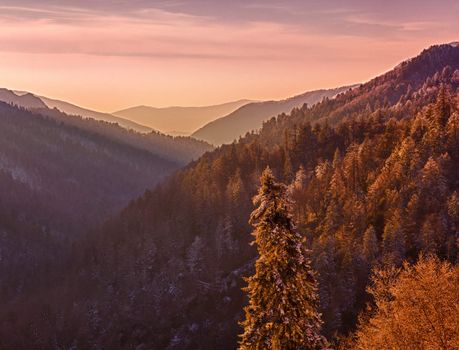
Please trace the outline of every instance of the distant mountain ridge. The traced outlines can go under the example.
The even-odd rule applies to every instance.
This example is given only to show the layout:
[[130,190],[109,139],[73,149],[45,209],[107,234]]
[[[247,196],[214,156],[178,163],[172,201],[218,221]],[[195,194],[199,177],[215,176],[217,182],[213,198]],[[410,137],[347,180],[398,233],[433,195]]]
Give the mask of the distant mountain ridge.
[[30,93],[17,94],[14,92],[5,88],[0,88],[0,101],[21,107],[26,108],[47,108],[46,104],[38,97]]
[[176,106],[161,108],[146,106],[137,106],[114,112],[113,115],[125,118],[160,131],[167,134],[174,134],[189,135],[198,128],[207,123],[231,112],[252,101],[243,99],[241,100],[215,105],[208,106],[188,107]]
[[275,101],[253,102],[245,105],[230,114],[209,123],[194,132],[191,136],[208,142],[215,145],[230,143],[249,132],[260,129],[262,126],[263,122],[282,113],[289,113],[294,107],[300,107],[304,104],[312,105],[327,98],[332,98],[338,94],[346,91],[355,86],[346,86],[333,89],[324,89],[312,91],[283,100]]
[[106,121],[107,122],[116,123],[125,128],[128,129],[143,133],[147,133],[153,131],[153,129],[149,127],[140,124],[127,119],[122,118],[111,114],[99,112],[80,107],[73,104],[67,102],[40,96],[40,99],[46,104],[48,108],[56,108],[61,111],[68,114],[77,115],[98,120]]
[[82,108],[67,102],[36,95],[28,92],[18,91],[13,91],[6,89],[0,89],[0,101],[32,111],[59,121],[65,124],[84,129],[89,132],[97,133],[130,145],[137,148],[145,150],[166,160],[173,161],[180,165],[184,165],[190,161],[197,158],[205,152],[212,149],[211,145],[193,138],[180,136],[174,137],[160,133],[149,128],[122,118]]
[[116,123],[124,128],[143,133],[151,132],[153,129],[126,119],[106,113],[94,111],[89,109],[80,107],[74,104],[68,102],[34,94],[26,91],[14,91],[6,89],[0,89],[0,101],[11,103],[22,107],[31,109],[38,108],[48,108],[52,109],[56,108],[60,111],[70,115],[77,115],[86,118],[90,118],[112,123]]

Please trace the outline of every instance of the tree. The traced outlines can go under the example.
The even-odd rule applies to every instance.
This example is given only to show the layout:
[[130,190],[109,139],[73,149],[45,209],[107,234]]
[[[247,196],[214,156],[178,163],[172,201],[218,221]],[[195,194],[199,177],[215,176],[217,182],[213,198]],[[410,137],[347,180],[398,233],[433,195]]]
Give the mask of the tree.
[[446,127],[447,135],[447,142],[449,150],[449,152],[456,160],[459,156],[459,113],[455,112],[449,119]]
[[405,234],[403,230],[402,220],[400,212],[400,209],[397,208],[386,224],[384,229],[383,236],[383,246],[384,254],[383,261],[386,265],[390,266],[391,265],[400,266],[405,258],[406,247],[405,242]]
[[203,241],[201,237],[200,236],[196,236],[193,242],[189,248],[188,247],[187,256],[187,265],[191,273],[201,272],[203,260],[203,253],[205,246]]
[[307,178],[306,172],[305,172],[303,167],[301,166],[299,170],[298,170],[292,183],[289,185],[288,192],[289,198],[296,204],[294,205],[295,209],[294,217],[297,223],[304,218],[301,217],[306,213],[306,206],[307,202],[304,193],[306,188]]
[[377,239],[376,232],[373,226],[371,226],[365,231],[363,239],[363,254],[365,259],[368,263],[372,263],[376,258],[378,253],[378,241]]
[[374,299],[374,307],[370,308],[370,317],[360,325],[356,335],[356,344],[352,348],[363,350],[378,349],[398,349],[402,350],[421,349],[459,349],[459,269],[446,262],[441,262],[437,257],[425,258],[421,257],[417,264],[411,266],[405,263],[403,269],[380,270],[375,272],[372,285],[368,290]]
[[235,206],[239,204],[245,200],[244,195],[246,191],[241,175],[241,170],[238,168],[233,176],[231,176],[226,187],[226,197],[228,202],[231,209]]
[[216,250],[217,256],[220,260],[225,254],[231,253],[234,251],[237,245],[237,241],[233,237],[233,225],[231,221],[231,218],[227,216],[219,222],[216,232]]
[[440,127],[444,127],[447,122],[451,112],[451,108],[450,95],[446,87],[442,84],[439,91],[434,109],[435,109],[435,119]]
[[294,350],[324,349],[326,340],[320,335],[321,323],[321,315],[317,312],[318,300],[316,280],[302,243],[302,237],[296,230],[291,217],[289,201],[285,194],[285,186],[276,182],[271,170],[267,168],[263,173],[261,180],[261,187],[253,202],[259,206],[251,213],[250,222],[255,228],[253,232],[259,255],[255,268],[255,274],[247,279],[248,285],[244,290],[248,292],[249,304],[245,308],[246,320],[240,324],[244,327],[244,332],[241,337],[239,350],[265,349],[280,350]]
[[420,232],[420,236],[422,243],[422,248],[425,253],[436,254],[441,255],[446,238],[446,229],[444,226],[445,224],[441,218],[436,214],[429,214],[426,218],[421,228]]
[[443,166],[441,156],[438,160],[430,157],[424,166],[420,174],[420,181],[421,199],[425,204],[425,211],[435,212],[440,208],[447,192],[447,180]]

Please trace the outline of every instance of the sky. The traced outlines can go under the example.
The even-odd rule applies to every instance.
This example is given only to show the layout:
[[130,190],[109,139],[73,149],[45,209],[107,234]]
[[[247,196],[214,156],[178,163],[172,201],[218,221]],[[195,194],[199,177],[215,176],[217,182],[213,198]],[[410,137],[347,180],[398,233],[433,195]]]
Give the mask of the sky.
[[389,0],[383,1],[361,0],[212,0],[0,0],[0,87],[27,91],[72,102],[84,107],[109,112],[135,105],[147,105],[162,107],[174,105],[191,106],[208,105],[246,98],[256,100],[281,99],[310,90],[333,87],[366,81],[382,73],[433,44],[459,41],[459,0]]

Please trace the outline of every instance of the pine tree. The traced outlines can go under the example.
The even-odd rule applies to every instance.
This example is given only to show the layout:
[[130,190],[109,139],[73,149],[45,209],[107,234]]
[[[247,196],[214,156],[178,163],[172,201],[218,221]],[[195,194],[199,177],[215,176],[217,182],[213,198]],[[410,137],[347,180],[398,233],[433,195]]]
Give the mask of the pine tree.
[[446,87],[442,84],[439,91],[434,109],[435,109],[435,119],[439,126],[444,128],[447,122],[451,112],[451,108],[450,97],[449,93]]
[[297,223],[298,223],[306,213],[307,209],[306,208],[306,201],[304,193],[306,186],[307,180],[307,176],[305,171],[302,165],[295,175],[295,178],[288,188],[288,195],[291,200],[295,203],[295,210],[294,217]]
[[285,186],[276,182],[271,170],[267,168],[264,172],[261,179],[261,187],[258,194],[254,199],[254,203],[259,205],[251,215],[250,222],[255,228],[254,235],[259,255],[256,265],[255,274],[247,279],[248,285],[245,289],[249,296],[249,305],[245,308],[246,320],[240,324],[245,328],[241,338],[239,350],[265,349],[280,350],[295,350],[324,349],[326,340],[320,335],[321,323],[320,315],[317,311],[318,303],[317,287],[314,275],[302,243],[302,237],[297,233],[289,211],[289,202],[285,194]]
[[447,135],[448,152],[454,159],[458,159],[459,157],[459,113],[455,112],[449,119],[446,127]]
[[405,258],[406,249],[405,240],[405,234],[403,230],[402,216],[399,209],[397,209],[392,216],[388,221],[385,226],[383,234],[384,263],[388,266],[394,265],[398,267],[400,266]]
[[363,254],[367,262],[370,263],[377,257],[378,251],[378,241],[377,237],[376,232],[373,226],[371,226],[365,231],[363,239]]

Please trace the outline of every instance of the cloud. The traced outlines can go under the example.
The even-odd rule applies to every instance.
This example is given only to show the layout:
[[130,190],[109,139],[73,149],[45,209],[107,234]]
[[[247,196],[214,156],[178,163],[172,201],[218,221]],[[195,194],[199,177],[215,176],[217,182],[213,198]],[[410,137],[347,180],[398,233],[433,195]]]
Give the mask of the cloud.
[[[299,26],[305,29],[327,33],[331,31],[337,33],[341,30],[354,29],[350,24],[371,25],[396,30],[406,22],[413,22],[425,23],[443,20],[452,23],[459,13],[459,3],[454,0],[442,0],[434,2],[430,0],[394,0],[378,1],[356,0],[330,0],[326,2],[307,0],[234,0],[230,1],[196,0],[94,0],[2,0],[0,17],[9,17],[17,20],[30,18],[58,22],[75,22],[87,20],[98,16],[135,18],[156,21],[159,13],[165,19],[167,14],[175,18],[179,16],[219,23],[230,23],[267,22]],[[355,27],[357,36],[362,27]],[[367,22],[361,22],[366,18]]]
[[410,20],[402,21],[396,21],[392,19],[386,19],[376,18],[370,15],[366,14],[352,14],[354,15],[344,16],[345,20],[350,23],[368,28],[377,28],[382,29],[388,31],[405,31],[409,32],[414,31],[421,31],[432,30],[437,29],[441,27],[437,21],[408,21]]
[[[452,35],[459,32],[457,18],[459,3],[451,0],[431,1],[388,0],[384,1],[350,0],[309,1],[305,0],[235,0],[229,1],[199,0],[0,0],[0,75],[4,84],[26,90],[33,86],[46,95],[67,94],[62,97],[79,95],[83,104],[117,109],[128,103],[149,104],[154,97],[158,104],[180,102],[175,99],[179,96],[201,104],[235,98],[279,98],[311,88],[351,83],[368,78],[389,68],[434,42],[459,40]],[[114,96],[118,96],[119,104],[114,106]],[[100,90],[107,91],[105,97],[101,97]]]
[[[289,61],[296,60],[305,52],[315,50],[323,54],[332,53],[331,44],[346,40],[349,46],[371,39],[376,39],[388,42],[408,40],[423,35],[443,34],[448,24],[450,29],[459,26],[451,24],[448,20],[436,21],[429,18],[436,15],[437,8],[413,19],[408,11],[394,15],[381,10],[381,3],[373,3],[371,7],[367,1],[353,0],[346,2],[331,0],[326,7],[322,2],[293,0],[287,1],[241,1],[225,2],[205,0],[172,1],[160,0],[156,1],[136,0],[129,1],[87,0],[46,0],[42,1],[20,0],[3,0],[0,6],[0,52],[66,54],[80,54],[107,57],[135,57],[147,59],[166,58],[180,60],[279,60]],[[399,7],[403,8],[413,2],[405,0],[397,3]],[[431,7],[420,0],[418,7]]]
[[[12,21],[12,13],[23,8],[10,8],[9,16],[0,18],[0,52],[63,54],[81,54],[99,56],[188,59],[219,59],[230,60],[265,59],[275,60],[290,55],[292,48],[305,38],[287,26],[271,23],[247,23],[242,26],[231,24],[218,24],[201,17],[182,14],[176,14],[154,9],[137,11],[135,16],[103,15],[97,12],[83,11],[72,12],[71,21],[54,21],[57,16],[60,20],[69,14],[61,9],[33,11],[41,16],[45,14],[53,19],[25,17],[20,21]],[[6,7],[0,7],[4,15]]]
[[[374,38],[390,42],[407,40],[423,34],[442,33],[445,23],[431,20],[389,17],[379,12],[377,6],[371,8],[357,0],[348,2],[346,8],[340,1],[331,0],[336,6],[327,7],[318,2],[288,1],[235,1],[230,5],[220,2],[202,0],[180,1],[154,1],[154,8],[151,1],[104,1],[100,0],[52,1],[4,0],[0,6],[0,52],[62,54],[79,54],[106,57],[134,57],[146,59],[203,60],[243,61],[248,60],[281,61],[287,62],[300,59],[303,54],[314,55],[313,51],[326,55],[333,55],[333,45],[341,46],[344,39],[350,47]],[[229,20],[219,21],[220,17],[232,12],[242,14],[237,21]],[[196,13],[203,6],[203,11]]]

